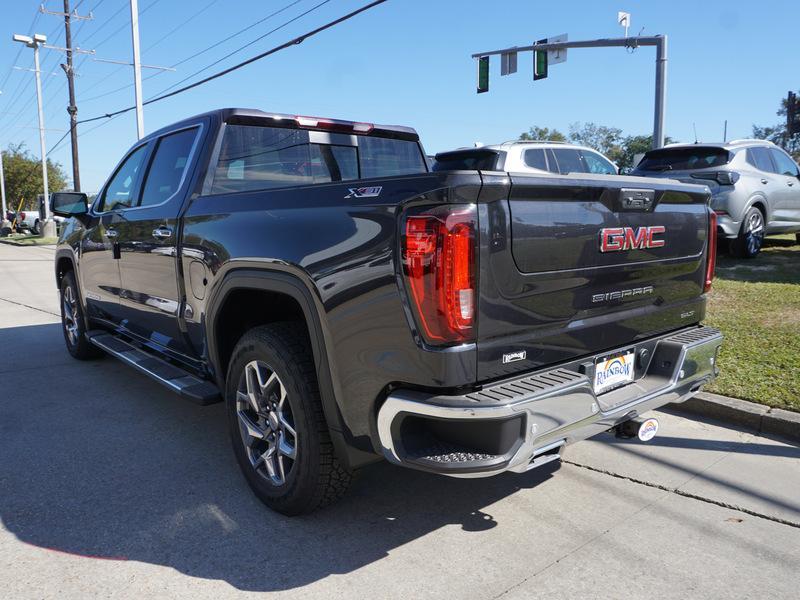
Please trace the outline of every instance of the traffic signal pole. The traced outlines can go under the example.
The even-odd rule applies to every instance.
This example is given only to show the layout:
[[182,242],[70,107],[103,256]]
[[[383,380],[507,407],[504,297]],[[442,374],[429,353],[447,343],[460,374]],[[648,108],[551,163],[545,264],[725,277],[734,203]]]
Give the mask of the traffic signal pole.
[[654,108],[653,149],[663,147],[665,138],[664,129],[665,102],[667,86],[666,82],[667,68],[667,35],[657,35],[655,36],[643,36],[548,43],[519,47],[515,47],[472,54],[472,58],[478,59],[485,57],[510,53],[563,50],[569,49],[588,48],[622,47],[633,49],[640,47],[651,46],[656,47],[655,101]]

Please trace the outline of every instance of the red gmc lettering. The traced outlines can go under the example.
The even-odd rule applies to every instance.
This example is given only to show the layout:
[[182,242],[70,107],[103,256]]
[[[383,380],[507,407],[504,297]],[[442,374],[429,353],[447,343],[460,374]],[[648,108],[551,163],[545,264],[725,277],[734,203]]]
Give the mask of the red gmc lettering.
[[665,244],[665,240],[661,239],[655,239],[655,234],[661,234],[665,233],[665,226],[653,226],[648,228],[648,243],[647,247],[652,248],[663,247]]
[[623,249],[622,245],[624,237],[624,229],[620,228],[610,228],[601,230],[601,252],[619,251]]
[[666,232],[665,226],[652,226],[650,227],[641,227],[635,229],[631,227],[617,228],[606,228],[601,230],[600,235],[600,252],[606,252],[621,251],[635,249],[648,249],[661,247],[665,246],[665,240],[660,238],[655,237]]
[[649,244],[649,233],[648,228],[639,228],[634,237],[634,232],[633,228],[627,227],[625,229],[625,236],[623,249],[633,249],[645,247],[648,242]]

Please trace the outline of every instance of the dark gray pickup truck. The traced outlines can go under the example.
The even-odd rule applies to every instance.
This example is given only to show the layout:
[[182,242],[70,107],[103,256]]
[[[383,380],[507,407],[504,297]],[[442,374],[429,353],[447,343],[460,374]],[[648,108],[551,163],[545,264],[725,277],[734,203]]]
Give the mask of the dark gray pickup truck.
[[[714,269],[716,228],[706,188],[665,180],[591,175],[525,175],[496,171],[429,171],[417,134],[407,128],[227,108],[191,118],[148,135],[126,154],[90,206],[83,194],[59,193],[51,197],[53,212],[70,218],[59,240],[55,264],[67,350],[80,360],[108,353],[198,404],[225,401],[234,451],[249,485],[268,506],[287,514],[308,513],[343,494],[354,470],[382,457],[402,466],[465,478],[526,471],[558,458],[561,447],[615,427],[621,432],[647,410],[688,398],[715,377],[721,334],[701,325]],[[654,422],[643,422],[637,431],[645,439],[654,433]]]

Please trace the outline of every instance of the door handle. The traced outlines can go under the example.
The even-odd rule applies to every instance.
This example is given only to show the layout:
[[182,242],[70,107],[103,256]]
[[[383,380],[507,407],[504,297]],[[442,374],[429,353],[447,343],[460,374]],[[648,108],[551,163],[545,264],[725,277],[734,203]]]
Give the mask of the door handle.
[[761,181],[762,184],[767,184],[768,182],[768,180],[764,178],[762,178]]
[[787,183],[787,185],[791,187],[792,186],[794,185],[794,182],[790,180],[788,180]]
[[166,239],[171,237],[173,232],[172,229],[164,226],[162,226],[153,230],[152,234],[154,238],[161,239]]
[[115,238],[119,235],[116,231],[116,230],[108,228],[105,232],[105,235],[110,238]]

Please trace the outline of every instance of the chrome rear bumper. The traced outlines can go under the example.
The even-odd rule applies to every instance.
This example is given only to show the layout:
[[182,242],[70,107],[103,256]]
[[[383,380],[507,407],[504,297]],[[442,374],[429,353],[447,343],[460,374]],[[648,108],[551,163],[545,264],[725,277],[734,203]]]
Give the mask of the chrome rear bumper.
[[[657,339],[652,354],[638,379],[624,387],[596,396],[592,384],[593,374],[558,367],[495,383],[478,391],[459,396],[437,395],[411,390],[397,390],[388,397],[379,410],[377,427],[384,455],[391,463],[458,477],[485,477],[508,471],[523,472],[557,458],[561,446],[591,437],[633,417],[668,403],[685,401],[717,375],[716,357],[724,336],[717,330],[709,327],[693,327]],[[633,348],[639,353],[640,345],[635,344],[619,350]]]

